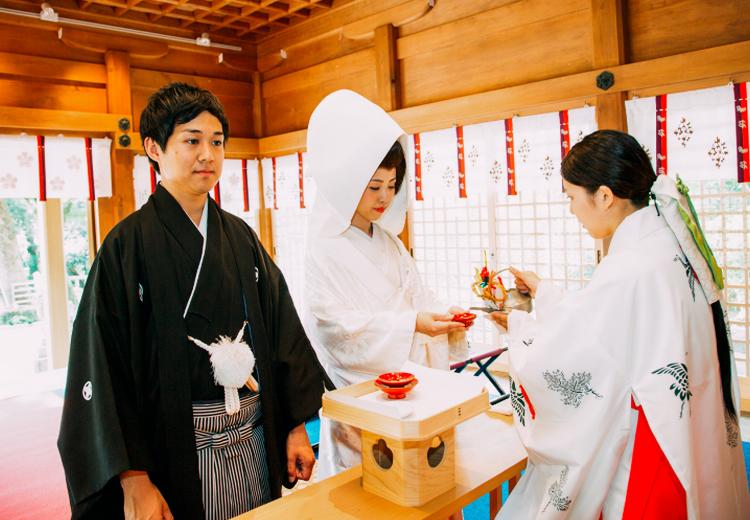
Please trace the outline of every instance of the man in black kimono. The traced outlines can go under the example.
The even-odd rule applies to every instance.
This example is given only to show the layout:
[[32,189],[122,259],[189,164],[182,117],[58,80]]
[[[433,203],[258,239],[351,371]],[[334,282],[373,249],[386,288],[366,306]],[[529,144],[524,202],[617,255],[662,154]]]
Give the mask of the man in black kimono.
[[[251,507],[280,496],[281,484],[310,477],[314,459],[303,423],[319,410],[325,376],[303,330],[282,275],[246,222],[220,209],[207,195],[221,175],[228,124],[219,101],[208,91],[184,84],[171,84],[153,95],[141,116],[140,131],[147,154],[162,180],[145,206],[121,222],[107,236],[91,268],[73,328],[63,416],[58,444],[65,471],[74,518],[217,518],[239,512],[204,502],[232,500],[238,489],[251,490],[258,498]],[[188,336],[210,344],[221,335],[235,337],[247,322],[241,335],[255,356],[254,378],[259,384],[259,392],[240,389],[243,404],[255,400],[254,418],[241,427],[199,439],[194,415],[196,407],[219,402],[223,420],[233,416],[223,413],[224,388],[215,382],[208,353],[189,340]],[[200,449],[222,450],[237,449],[215,464],[231,465],[233,454],[247,452],[252,470],[212,483],[216,496],[207,497],[206,482],[213,478],[198,454]],[[242,478],[253,481],[250,486],[235,486]]]

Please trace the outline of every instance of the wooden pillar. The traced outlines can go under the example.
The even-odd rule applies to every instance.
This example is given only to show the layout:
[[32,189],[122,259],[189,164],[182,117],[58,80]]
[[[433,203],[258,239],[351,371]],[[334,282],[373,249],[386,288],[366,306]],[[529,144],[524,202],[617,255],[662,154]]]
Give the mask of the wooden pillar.
[[45,288],[42,306],[50,344],[52,368],[56,369],[67,366],[69,350],[69,332],[67,309],[67,282],[63,242],[63,226],[62,205],[60,199],[49,199],[38,204],[42,239],[40,246],[43,279]]
[[[266,208],[265,204],[264,189],[264,175],[271,172],[264,172],[262,168],[260,157],[258,163],[258,188],[260,195],[260,208],[258,211],[258,229],[256,230],[262,244],[268,253],[275,261],[275,251],[273,241],[273,233],[272,208]],[[265,128],[265,123],[263,103],[262,74],[258,71],[253,73],[252,81],[253,83],[253,128],[254,136],[259,139],[264,136]]]
[[264,172],[260,158],[258,161],[258,188],[260,195],[260,207],[258,215],[258,225],[259,229],[255,231],[259,234],[259,236],[262,244],[270,256],[275,260],[275,251],[273,239],[273,235],[272,208],[266,208],[265,203],[263,174],[272,174],[272,172]]
[[264,116],[263,105],[262,76],[260,72],[257,71],[253,73],[252,81],[253,85],[253,93],[252,112],[254,137],[259,138],[264,137]]
[[377,93],[377,103],[385,110],[389,112],[400,108],[399,83],[398,65],[396,52],[397,30],[392,24],[376,27],[374,41],[376,69]]
[[[621,0],[591,0],[592,26],[592,61],[594,69],[598,69],[617,66],[625,63],[622,11]],[[597,121],[599,129],[613,129],[627,132],[627,121],[625,115],[625,93],[608,94],[603,91],[596,99],[597,113]],[[616,83],[618,78],[614,77]]]
[[[623,12],[621,0],[591,0],[592,28],[592,60],[594,69],[599,69],[621,65],[625,63],[624,39],[623,34]],[[598,128],[619,130],[627,133],[627,122],[625,106],[625,92],[611,93],[602,93],[596,97],[596,112]],[[607,253],[610,239],[596,240],[597,259],[601,260]],[[615,83],[619,80],[615,76]]]
[[[133,183],[133,156],[135,151],[141,148],[140,143],[131,143],[131,149],[125,150],[113,148],[111,156],[112,186],[112,197],[98,200],[99,218],[99,240],[103,241],[108,232],[121,220],[135,210],[135,199]],[[130,80],[130,72],[129,57],[127,53],[122,51],[108,51],[105,55],[105,61],[107,76],[107,100],[109,113],[132,114]],[[130,125],[132,129],[133,123],[131,115]]]
[[[400,89],[400,79],[396,48],[398,30],[391,23],[375,28],[374,44],[375,52],[377,91],[377,103],[385,110],[390,112],[401,108]],[[408,219],[407,215],[403,230],[399,236],[407,250],[411,252]],[[404,179],[401,189],[408,189],[406,179]]]

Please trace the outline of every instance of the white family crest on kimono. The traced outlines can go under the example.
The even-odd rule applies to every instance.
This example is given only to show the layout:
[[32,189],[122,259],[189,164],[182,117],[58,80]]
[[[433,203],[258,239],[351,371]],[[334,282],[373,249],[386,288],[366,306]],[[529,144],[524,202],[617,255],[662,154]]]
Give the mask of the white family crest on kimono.
[[187,336],[192,342],[209,353],[215,381],[219,385],[224,386],[225,398],[225,409],[230,416],[240,411],[240,401],[238,389],[248,384],[253,390],[258,390],[257,384],[252,376],[255,365],[255,357],[250,347],[242,339],[243,333],[247,324],[245,321],[234,339],[220,335],[216,342],[209,345],[195,338]]
[[518,432],[529,454],[529,467],[498,516],[502,518],[612,518],[622,518],[628,488],[638,411],[631,407],[631,400],[642,408],[655,437],[686,493],[688,518],[750,518],[750,503],[736,419],[725,413],[716,352],[716,338],[709,298],[718,296],[718,290],[704,287],[713,281],[707,264],[697,265],[699,253],[683,251],[661,208],[645,207],[628,216],[615,231],[608,253],[585,288],[566,293],[545,280],[538,284],[534,316],[514,310],[508,317],[511,402]]
[[[371,379],[383,372],[396,370],[407,360],[434,367],[448,369],[451,352],[459,358],[467,351],[464,331],[432,338],[415,332],[417,312],[446,312],[448,306],[441,303],[423,285],[413,260],[397,236],[404,227],[407,202],[406,180],[380,219],[372,224],[372,236],[350,225],[358,203],[372,176],[393,144],[398,141],[406,152],[408,143],[405,133],[381,108],[351,91],[338,91],[325,98],[312,114],[308,131],[308,165],[319,190],[311,216],[305,271],[305,329],[334,385],[341,387]],[[321,429],[319,477],[323,478],[360,463],[359,432],[322,418]]]

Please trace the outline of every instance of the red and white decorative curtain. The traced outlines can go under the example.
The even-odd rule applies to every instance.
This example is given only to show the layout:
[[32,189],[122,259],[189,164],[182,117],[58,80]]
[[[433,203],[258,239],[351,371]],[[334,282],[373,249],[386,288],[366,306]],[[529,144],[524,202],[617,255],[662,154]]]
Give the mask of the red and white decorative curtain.
[[56,198],[94,200],[96,198],[111,197],[111,173],[110,154],[111,140],[107,138],[99,139],[57,137],[14,136],[0,136],[0,152],[5,159],[0,167],[0,198],[37,198],[41,200]]
[[135,209],[138,209],[144,205],[155,188],[158,180],[157,175],[152,168],[148,159],[146,156],[136,155],[134,159],[133,181],[135,200]]
[[638,140],[651,159],[656,172],[660,174],[677,175],[686,180],[710,180],[729,179],[745,182],[749,181],[748,159],[747,82],[732,85],[681,93],[634,99],[626,102],[629,132]]
[[281,210],[286,209],[304,209],[312,207],[316,191],[314,183],[307,172],[306,153],[298,152],[293,154],[278,157],[262,159],[261,165],[263,173],[263,191],[266,208]]
[[260,208],[260,195],[258,191],[258,160],[236,159],[224,159],[222,175],[220,180],[209,194],[219,205],[223,209],[242,218],[246,213],[253,213]]
[[412,194],[417,201],[433,198],[451,199],[472,197],[481,193],[493,192],[503,197],[525,191],[544,191],[561,192],[560,163],[571,147],[597,128],[594,107],[583,108],[523,117],[415,134],[411,139],[410,161],[413,166]]

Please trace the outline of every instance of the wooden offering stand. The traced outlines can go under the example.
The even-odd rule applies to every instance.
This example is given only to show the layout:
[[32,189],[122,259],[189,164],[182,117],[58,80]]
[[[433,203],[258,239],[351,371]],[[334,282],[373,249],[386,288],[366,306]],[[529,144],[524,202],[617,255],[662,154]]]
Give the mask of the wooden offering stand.
[[[439,399],[443,406],[430,399],[430,385],[417,385],[414,392],[399,400],[416,408],[404,418],[399,417],[399,411],[378,395],[369,395],[379,391],[372,380],[326,393],[323,397],[322,413],[325,417],[359,428],[361,432],[362,460],[362,486],[367,491],[404,506],[419,506],[455,487],[455,425],[489,409],[488,392],[484,389],[464,399],[461,392],[454,393],[451,399]],[[418,390],[423,390],[421,397]]]

